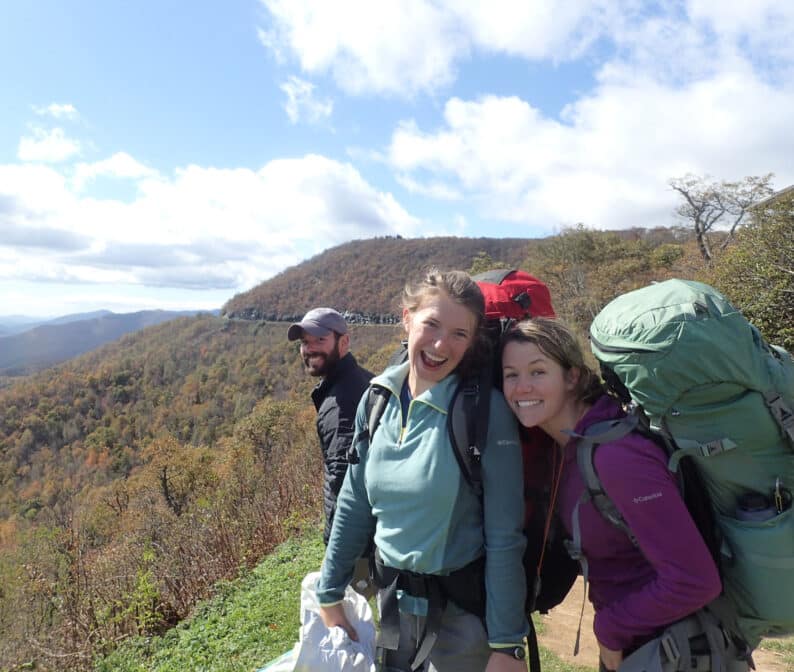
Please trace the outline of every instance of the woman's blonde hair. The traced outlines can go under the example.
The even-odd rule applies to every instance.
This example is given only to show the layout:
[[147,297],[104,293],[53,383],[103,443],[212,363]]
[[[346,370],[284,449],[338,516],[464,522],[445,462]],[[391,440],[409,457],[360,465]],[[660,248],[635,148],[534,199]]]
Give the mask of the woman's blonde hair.
[[556,319],[540,317],[535,317],[518,323],[503,336],[502,349],[510,342],[535,344],[545,355],[555,361],[565,370],[578,369],[580,373],[577,384],[573,391],[577,400],[587,403],[592,403],[606,391],[597,374],[585,363],[583,351],[575,334],[565,325]]
[[436,268],[430,268],[418,282],[405,284],[401,302],[402,307],[412,313],[420,309],[423,302],[427,297],[443,293],[453,301],[465,307],[475,317],[475,322],[472,342],[457,369],[462,375],[468,375],[484,362],[486,351],[486,346],[483,331],[485,308],[484,296],[476,283],[466,272],[457,270],[441,271]]

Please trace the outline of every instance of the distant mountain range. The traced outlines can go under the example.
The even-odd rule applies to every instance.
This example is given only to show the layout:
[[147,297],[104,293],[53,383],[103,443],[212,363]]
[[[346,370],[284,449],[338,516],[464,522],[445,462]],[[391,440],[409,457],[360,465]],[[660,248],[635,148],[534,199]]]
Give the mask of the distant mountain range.
[[18,316],[0,316],[0,376],[26,375],[92,350],[125,334],[181,317],[209,311],[171,311],[153,310],[119,314],[106,310],[68,315],[44,321]]
[[54,318],[41,318],[19,315],[4,316],[0,314],[0,336],[6,336],[24,332],[39,326],[65,324],[78,321],[89,320],[107,315],[114,314],[110,310],[99,310],[97,311],[71,314]]

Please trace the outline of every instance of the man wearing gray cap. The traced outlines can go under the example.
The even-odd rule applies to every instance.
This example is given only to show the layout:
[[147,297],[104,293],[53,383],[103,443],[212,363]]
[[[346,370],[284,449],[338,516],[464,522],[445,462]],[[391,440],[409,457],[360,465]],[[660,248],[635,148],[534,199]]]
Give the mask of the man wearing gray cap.
[[[323,378],[311,394],[317,413],[317,429],[324,462],[324,484],[323,491],[325,518],[324,543],[328,543],[338,494],[348,467],[348,453],[353,437],[356,411],[358,403],[368,386],[373,374],[359,366],[350,350],[350,338],[344,318],[335,309],[323,307],[310,310],[301,321],[290,326],[288,332],[289,341],[300,340],[300,353],[308,373],[313,376]],[[359,579],[365,579],[368,575],[366,564],[362,562],[357,570],[352,586],[366,595],[367,589],[364,584],[358,585]]]

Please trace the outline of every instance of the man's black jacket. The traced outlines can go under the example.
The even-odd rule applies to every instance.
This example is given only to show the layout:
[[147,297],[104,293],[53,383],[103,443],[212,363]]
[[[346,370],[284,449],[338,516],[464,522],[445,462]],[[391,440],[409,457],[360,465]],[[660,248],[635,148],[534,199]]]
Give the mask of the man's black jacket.
[[326,522],[323,541],[328,542],[338,494],[344,479],[348,464],[348,452],[353,438],[356,408],[373,375],[358,365],[352,353],[347,353],[337,364],[328,376],[323,379],[313,390],[311,396],[317,411],[317,429],[324,462],[324,482],[323,491]]

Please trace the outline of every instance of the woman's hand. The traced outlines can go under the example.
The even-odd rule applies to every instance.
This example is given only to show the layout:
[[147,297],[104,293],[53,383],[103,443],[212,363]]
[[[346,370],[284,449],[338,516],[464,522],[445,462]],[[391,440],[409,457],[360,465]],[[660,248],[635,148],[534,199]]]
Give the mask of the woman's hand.
[[601,661],[607,670],[614,671],[618,669],[622,662],[623,658],[622,650],[613,650],[608,648],[599,642],[599,653]]
[[527,672],[527,662],[524,660],[519,660],[505,654],[499,653],[492,653],[489,658],[485,672]]
[[355,641],[359,641],[357,633],[346,617],[342,602],[328,607],[319,606],[319,613],[322,620],[325,625],[329,629],[336,626],[340,627],[347,633],[351,640]]

